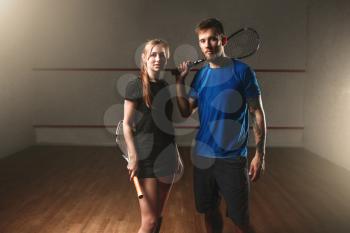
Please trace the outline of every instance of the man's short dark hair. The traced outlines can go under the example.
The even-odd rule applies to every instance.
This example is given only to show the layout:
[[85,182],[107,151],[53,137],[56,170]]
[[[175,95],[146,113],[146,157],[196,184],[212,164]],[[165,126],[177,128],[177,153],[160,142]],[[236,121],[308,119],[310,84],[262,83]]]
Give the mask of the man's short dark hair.
[[223,25],[218,19],[214,18],[207,18],[209,19],[205,19],[200,22],[195,29],[195,31],[198,35],[199,31],[206,30],[212,28],[214,28],[218,34],[224,34],[224,30]]

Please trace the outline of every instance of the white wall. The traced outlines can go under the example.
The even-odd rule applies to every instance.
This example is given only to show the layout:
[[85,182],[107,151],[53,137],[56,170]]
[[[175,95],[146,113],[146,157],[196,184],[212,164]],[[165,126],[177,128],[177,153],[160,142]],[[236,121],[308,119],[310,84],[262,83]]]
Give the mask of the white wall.
[[350,2],[343,0],[325,0],[321,1],[311,1],[309,8],[308,29],[309,27],[308,54],[308,63],[307,67],[308,73],[305,83],[305,148],[341,166],[350,169],[349,149],[350,128],[348,121],[350,113],[350,47],[349,43],[350,33],[349,27],[350,23]]
[[[277,0],[261,0],[215,1],[166,1],[156,0],[124,1],[118,0],[93,1],[79,0],[73,1],[35,0],[29,1],[4,1],[8,4],[12,3],[13,7],[7,9],[7,16],[14,20],[1,22],[12,30],[16,28],[14,35],[2,28],[10,45],[16,48],[20,62],[7,72],[8,80],[16,84],[13,91],[0,100],[2,107],[8,108],[21,118],[20,123],[9,115],[1,121],[7,131],[11,131],[14,124],[20,137],[13,136],[22,146],[32,144],[31,125],[66,125],[66,128],[35,128],[36,143],[78,144],[114,145],[113,128],[104,128],[103,125],[113,125],[122,115],[121,105],[122,99],[118,87],[125,84],[125,75],[131,72],[92,72],[30,71],[31,68],[55,68],[59,67],[94,68],[116,67],[121,68],[136,68],[134,57],[137,49],[145,40],[156,37],[164,38],[171,44],[172,52],[184,44],[193,46],[199,52],[193,28],[200,20],[207,17],[217,17],[223,20],[227,34],[243,26],[252,26],[261,34],[262,46],[258,53],[246,61],[255,69],[305,69],[306,27],[306,3],[302,0],[281,1]],[[268,126],[303,126],[302,95],[304,75],[299,73],[257,73],[262,88],[264,104],[266,110]],[[277,146],[302,146],[303,130],[273,130],[269,132],[268,145]],[[183,143],[188,143],[192,136],[178,138]],[[172,83],[172,77],[167,73],[164,77]],[[175,67],[172,58],[169,63],[169,67]],[[8,54],[13,55],[8,46],[5,44]],[[9,101],[17,98],[24,102]],[[27,143],[20,143],[23,137]],[[34,120],[28,123],[32,115]],[[18,38],[18,46],[14,44]],[[16,95],[15,90],[22,94]],[[91,126],[83,128],[76,126]],[[9,146],[10,142],[3,144]]]
[[[261,34],[262,46],[257,55],[246,61],[255,68],[264,69],[305,69],[306,5],[303,1],[254,0],[244,1],[206,1],[162,1],[158,0],[130,1],[84,1],[43,1],[35,16],[39,18],[35,34],[37,38],[35,67],[135,67],[134,57],[136,49],[147,39],[158,37],[166,39],[171,45],[173,53],[179,46],[186,44],[192,45],[199,51],[193,30],[198,21],[207,17],[219,17],[224,23],[227,33],[234,31],[243,26],[255,27]],[[116,88],[120,79],[129,72],[45,72],[36,72],[36,82],[41,84],[37,86],[36,92],[45,97],[36,99],[37,106],[35,120],[35,125],[94,125],[115,124],[117,118],[122,116],[122,99]],[[261,83],[268,124],[274,126],[303,126],[302,99],[304,74],[266,73],[257,73]],[[109,130],[102,128],[77,128],[48,128],[36,128],[37,143],[82,144],[114,144],[113,129]],[[268,142],[270,146],[302,146],[302,130],[270,130]],[[193,135],[182,137],[178,141],[188,145]],[[90,135],[99,135],[94,139],[89,136],[84,138],[88,131]],[[174,67],[174,63],[171,59],[168,67]],[[166,74],[166,79],[171,82],[172,77]],[[66,136],[67,132],[71,132],[73,136]]]
[[0,157],[3,157],[23,149],[35,143],[34,131],[32,127],[33,121],[32,113],[33,91],[34,84],[32,79],[31,62],[31,53],[33,52],[30,47],[32,40],[32,22],[29,20],[31,16],[31,7],[27,4],[22,4],[18,1],[0,1],[0,70],[1,74],[0,79]]
[[[349,148],[346,143],[350,132],[346,119],[349,114],[350,86],[350,47],[347,41],[349,37],[350,7],[347,0],[312,0],[308,6],[307,1],[249,0],[230,1],[218,0],[214,6],[212,1],[163,1],[159,0],[127,1],[67,1],[39,0],[27,1],[15,0],[0,2],[0,31],[1,35],[0,52],[0,100],[1,112],[0,116],[1,138],[0,157],[13,153],[35,143],[80,144],[114,145],[113,129],[102,125],[113,125],[122,115],[121,106],[122,98],[118,89],[125,84],[125,75],[131,72],[61,72],[49,71],[43,72],[31,71],[34,67],[79,67],[83,68],[126,67],[135,68],[135,51],[146,39],[160,37],[169,41],[173,52],[183,44],[193,45],[198,50],[193,28],[200,19],[213,16],[222,19],[228,33],[243,26],[251,26],[258,30],[262,39],[262,46],[259,52],[247,61],[253,67],[259,69],[307,69],[307,74],[293,73],[257,73],[262,88],[268,126],[305,126],[305,130],[270,130],[268,136],[268,146],[302,146],[350,170]],[[102,126],[102,128],[95,127],[35,128],[35,138],[32,124]],[[180,137],[179,141],[184,144],[189,144],[194,132],[186,137]],[[172,77],[167,74],[166,79],[171,82]],[[172,59],[169,66],[174,67]]]

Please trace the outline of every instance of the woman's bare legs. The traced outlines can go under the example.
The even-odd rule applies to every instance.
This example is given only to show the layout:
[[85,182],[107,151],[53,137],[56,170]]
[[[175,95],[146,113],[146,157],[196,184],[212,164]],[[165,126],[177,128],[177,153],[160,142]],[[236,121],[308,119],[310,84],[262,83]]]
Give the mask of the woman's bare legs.
[[165,180],[161,178],[162,179],[150,178],[140,179],[140,184],[143,191],[144,197],[141,199],[139,199],[139,202],[141,214],[141,225],[137,233],[158,233],[160,229],[162,218],[162,212],[169,195],[172,185],[171,181],[169,184],[169,179]]
[[162,222],[162,218],[164,207],[169,197],[170,192],[173,184],[173,176],[171,176],[167,177],[159,178],[158,183],[159,204],[157,225],[155,230],[154,233],[159,233],[161,226]]
[[140,184],[144,195],[142,199],[139,199],[139,202],[141,214],[141,225],[138,231],[138,233],[153,233],[154,229],[156,228],[158,216],[158,183],[157,179],[153,178],[143,178],[145,179],[140,179]]

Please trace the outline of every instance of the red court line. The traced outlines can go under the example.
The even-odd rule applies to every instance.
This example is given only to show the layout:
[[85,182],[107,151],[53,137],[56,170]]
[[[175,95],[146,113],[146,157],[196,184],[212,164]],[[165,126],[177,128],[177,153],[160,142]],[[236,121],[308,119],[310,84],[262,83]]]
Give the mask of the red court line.
[[[39,124],[37,125],[33,125],[34,128],[115,128],[118,126],[116,125],[61,125],[43,124]],[[302,130],[305,128],[302,126],[268,126],[267,129],[276,130]],[[175,128],[182,129],[196,129],[200,127],[193,125],[177,125],[179,126],[174,126]],[[253,128],[251,127],[250,127],[251,129]]]
[[[36,71],[72,71],[91,72],[113,72],[128,71],[137,72],[140,70],[137,68],[81,68],[68,67],[64,68],[34,68],[31,70]],[[264,73],[304,73],[307,71],[304,69],[255,69],[254,68],[255,72]],[[169,68],[164,70],[169,72],[175,69],[173,68]],[[200,70],[198,69],[192,69],[193,72]]]

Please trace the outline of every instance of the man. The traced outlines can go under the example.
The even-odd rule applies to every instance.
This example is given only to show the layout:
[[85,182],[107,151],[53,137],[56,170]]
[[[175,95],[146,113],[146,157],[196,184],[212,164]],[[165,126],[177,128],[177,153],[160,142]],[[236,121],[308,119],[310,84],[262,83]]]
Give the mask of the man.
[[[260,91],[254,72],[245,64],[237,60],[227,57],[224,50],[227,41],[222,24],[219,20],[212,18],[201,21],[196,29],[201,50],[205,57],[207,64],[198,71],[193,80],[189,94],[185,94],[184,82],[192,63],[188,61],[179,65],[179,71],[176,77],[177,104],[183,117],[189,117],[198,106],[198,111],[200,124],[196,139],[193,158],[194,166],[194,190],[196,207],[199,212],[204,214],[207,233],[222,233],[223,221],[219,210],[220,196],[227,202],[227,216],[231,218],[235,226],[237,232],[249,232],[249,179],[254,182],[259,178],[264,166],[266,131],[266,126]],[[256,150],[248,171],[247,148],[249,126],[248,111],[253,124],[253,130],[256,143]]]

